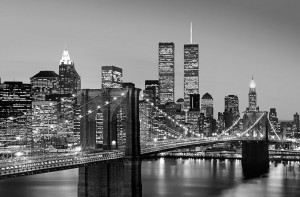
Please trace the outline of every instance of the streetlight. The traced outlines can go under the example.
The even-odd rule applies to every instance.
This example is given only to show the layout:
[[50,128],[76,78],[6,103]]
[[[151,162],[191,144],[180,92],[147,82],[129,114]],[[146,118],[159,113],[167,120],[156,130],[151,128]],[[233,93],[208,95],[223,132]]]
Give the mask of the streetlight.
[[116,147],[116,141],[114,139],[111,144],[112,145],[112,149],[115,149]]

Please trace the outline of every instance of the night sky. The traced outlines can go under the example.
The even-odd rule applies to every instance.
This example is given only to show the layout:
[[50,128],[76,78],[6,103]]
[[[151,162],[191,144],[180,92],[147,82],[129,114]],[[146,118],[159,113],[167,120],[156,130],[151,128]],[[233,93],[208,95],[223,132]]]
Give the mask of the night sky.
[[77,70],[82,80],[82,88],[101,88],[101,66],[108,65],[114,65],[123,68],[123,81],[135,83],[137,87],[144,88],[144,80],[149,79],[158,79],[158,42],[166,41],[175,43],[175,99],[183,97],[183,45],[189,42],[189,24],[193,21],[193,41],[199,45],[200,94],[210,93],[214,99],[215,114],[224,110],[224,96],[230,94],[237,94],[240,100],[240,111],[244,111],[248,101],[249,84],[252,74],[257,85],[258,103],[260,110],[268,110],[272,107],[276,107],[279,119],[292,119],[294,113],[300,112],[300,0],[151,0],[121,1],[85,0],[0,0],[0,76],[2,81],[22,81],[28,83],[30,78],[41,70],[52,70],[58,73],[59,60],[66,45]]

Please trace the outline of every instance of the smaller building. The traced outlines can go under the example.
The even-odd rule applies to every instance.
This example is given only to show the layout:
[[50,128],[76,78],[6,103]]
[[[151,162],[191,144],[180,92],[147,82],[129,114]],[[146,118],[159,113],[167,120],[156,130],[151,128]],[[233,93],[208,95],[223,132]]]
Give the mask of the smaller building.
[[101,87],[104,88],[122,88],[122,68],[121,68],[114,66],[102,66],[102,80]]
[[201,113],[204,113],[205,117],[213,117],[213,100],[212,96],[208,93],[207,93],[203,95],[201,99]]
[[45,101],[45,96],[51,94],[55,94],[59,93],[59,75],[57,74],[53,71],[41,71],[38,73],[30,78],[32,89],[32,96],[34,101]]

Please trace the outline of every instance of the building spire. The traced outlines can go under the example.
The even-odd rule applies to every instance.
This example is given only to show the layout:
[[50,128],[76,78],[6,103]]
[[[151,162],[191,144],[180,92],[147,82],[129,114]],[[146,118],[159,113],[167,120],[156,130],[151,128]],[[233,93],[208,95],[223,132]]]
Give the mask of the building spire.
[[63,64],[61,63],[66,64],[73,64],[73,63],[70,57],[68,50],[65,48],[63,52],[61,60],[60,59],[60,64]]
[[192,39],[192,21],[190,24],[190,44],[193,44]]
[[253,78],[253,76],[252,74],[252,78],[250,82],[249,87],[252,89],[256,88],[256,84]]

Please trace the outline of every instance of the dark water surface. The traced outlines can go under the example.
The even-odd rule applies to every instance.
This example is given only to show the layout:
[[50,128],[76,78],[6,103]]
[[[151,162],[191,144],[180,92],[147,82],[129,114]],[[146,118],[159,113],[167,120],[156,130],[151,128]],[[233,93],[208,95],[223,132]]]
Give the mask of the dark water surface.
[[[182,196],[201,197],[211,196],[226,197],[254,197],[259,196],[263,197],[268,196],[272,197],[281,196],[295,196],[300,197],[300,168],[298,162],[292,162],[285,164],[280,164],[270,163],[270,173],[260,178],[250,179],[244,179],[242,172],[241,161],[237,160],[226,160],[222,161],[218,160],[186,159],[159,159],[157,160],[146,160],[142,162],[141,170],[142,178],[142,189],[143,197],[178,197]],[[77,197],[78,183],[78,169],[72,169],[63,171],[49,173],[3,180],[0,181],[0,196],[11,197]]]

